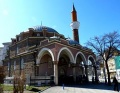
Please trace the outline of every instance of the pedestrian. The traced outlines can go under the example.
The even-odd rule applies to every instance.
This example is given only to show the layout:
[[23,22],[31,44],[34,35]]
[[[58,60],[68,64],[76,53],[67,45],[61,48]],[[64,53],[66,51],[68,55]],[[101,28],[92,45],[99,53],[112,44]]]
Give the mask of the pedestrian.
[[63,85],[63,91],[64,89],[64,83]]
[[118,82],[118,81],[114,75],[113,81],[114,87],[114,91],[118,91],[119,93]]
[[92,78],[92,83],[94,83],[94,75]]

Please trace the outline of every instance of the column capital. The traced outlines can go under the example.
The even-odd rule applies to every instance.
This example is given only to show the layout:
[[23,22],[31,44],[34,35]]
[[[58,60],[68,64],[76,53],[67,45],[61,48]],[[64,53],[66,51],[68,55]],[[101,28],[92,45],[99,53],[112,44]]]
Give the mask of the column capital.
[[71,63],[71,67],[74,67],[72,68],[76,67],[76,64],[75,63]]
[[53,61],[53,64],[57,65],[58,63],[58,61]]

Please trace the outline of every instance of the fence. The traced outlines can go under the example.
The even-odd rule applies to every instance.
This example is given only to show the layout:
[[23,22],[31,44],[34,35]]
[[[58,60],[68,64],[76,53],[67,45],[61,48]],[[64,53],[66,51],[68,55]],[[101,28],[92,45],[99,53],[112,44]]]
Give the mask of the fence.
[[50,85],[54,84],[54,76],[30,76],[30,85],[35,85],[39,86],[46,85]]

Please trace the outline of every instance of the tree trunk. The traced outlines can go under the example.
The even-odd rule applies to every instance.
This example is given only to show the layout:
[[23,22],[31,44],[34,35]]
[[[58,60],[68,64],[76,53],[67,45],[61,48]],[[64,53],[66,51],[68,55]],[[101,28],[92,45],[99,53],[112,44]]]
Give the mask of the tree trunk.
[[111,85],[110,75],[108,65],[107,61],[105,62],[106,64],[106,66],[108,78],[108,85]]
[[98,83],[99,82],[97,72],[97,68],[98,67],[94,66],[95,74],[95,82]]

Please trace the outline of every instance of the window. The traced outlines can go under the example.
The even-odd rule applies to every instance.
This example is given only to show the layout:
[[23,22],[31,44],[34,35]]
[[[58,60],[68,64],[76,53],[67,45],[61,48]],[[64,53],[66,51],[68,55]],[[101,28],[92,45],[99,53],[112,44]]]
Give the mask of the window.
[[37,36],[40,36],[40,33],[37,33]]
[[19,53],[19,49],[17,45],[17,55]]
[[14,61],[14,70],[16,70],[16,61]]
[[22,57],[21,62],[21,69],[24,69],[24,59]]
[[20,42],[21,38],[19,35],[19,40]]
[[120,70],[118,73],[120,77]]
[[8,61],[8,72],[10,69],[10,63]]

